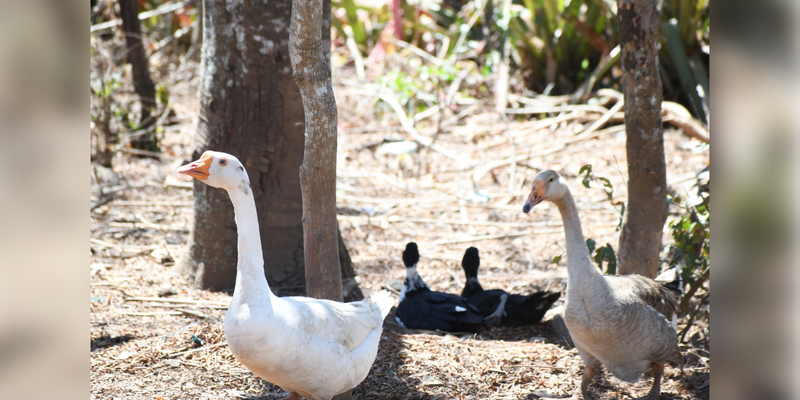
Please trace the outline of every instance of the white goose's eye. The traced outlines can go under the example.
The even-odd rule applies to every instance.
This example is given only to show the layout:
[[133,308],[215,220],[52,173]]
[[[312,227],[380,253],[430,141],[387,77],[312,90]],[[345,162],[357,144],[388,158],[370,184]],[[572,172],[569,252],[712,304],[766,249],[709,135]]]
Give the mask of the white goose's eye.
[[224,166],[227,164],[227,160],[224,158],[223,158],[219,160],[219,165]]

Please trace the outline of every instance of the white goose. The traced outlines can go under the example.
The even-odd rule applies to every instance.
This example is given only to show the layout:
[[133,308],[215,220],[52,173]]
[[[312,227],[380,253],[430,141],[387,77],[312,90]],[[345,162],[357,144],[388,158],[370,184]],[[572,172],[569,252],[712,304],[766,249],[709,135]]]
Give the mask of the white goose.
[[247,173],[239,160],[234,156],[220,152],[206,151],[200,159],[178,169],[179,173],[186,174],[207,184],[227,191],[233,204],[238,232],[238,262],[234,293],[224,321],[224,328],[229,348],[235,357],[253,373],[289,392],[287,399],[298,400],[301,396],[313,400],[329,400],[336,395],[353,388],[365,379],[377,354],[383,321],[394,303],[388,292],[381,291],[360,302],[345,303],[301,297],[277,297],[271,291],[264,274],[262,250],[255,203]]
[[581,385],[581,394],[588,398],[588,387],[599,364],[605,365],[611,373],[621,380],[633,383],[645,372],[651,369],[655,378],[647,398],[658,399],[665,362],[677,351],[677,338],[675,330],[667,318],[678,310],[674,294],[666,287],[649,278],[638,275],[613,276],[602,275],[592,263],[584,238],[575,202],[565,182],[555,171],[548,170],[540,173],[534,178],[532,191],[522,210],[527,213],[535,206],[545,200],[555,203],[561,214],[565,231],[568,274],[564,315],[564,321],[584,363],[585,369]]

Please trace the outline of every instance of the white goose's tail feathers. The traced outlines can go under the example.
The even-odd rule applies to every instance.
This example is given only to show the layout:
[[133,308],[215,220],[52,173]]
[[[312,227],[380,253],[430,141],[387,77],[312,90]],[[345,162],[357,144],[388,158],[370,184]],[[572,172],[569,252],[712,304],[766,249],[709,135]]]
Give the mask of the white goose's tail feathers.
[[372,303],[373,311],[377,305],[377,307],[380,311],[382,319],[386,317],[394,305],[394,299],[391,295],[391,293],[385,290],[381,290],[369,296]]

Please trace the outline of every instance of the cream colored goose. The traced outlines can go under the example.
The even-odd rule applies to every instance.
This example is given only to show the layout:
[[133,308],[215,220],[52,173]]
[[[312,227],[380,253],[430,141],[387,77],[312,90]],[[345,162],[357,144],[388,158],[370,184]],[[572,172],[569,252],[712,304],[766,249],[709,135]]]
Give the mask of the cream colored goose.
[[555,171],[549,170],[538,173],[533,182],[533,189],[522,210],[527,213],[536,205],[545,200],[555,203],[561,214],[565,231],[568,274],[564,315],[566,325],[585,365],[585,370],[581,386],[581,394],[587,398],[588,387],[599,364],[605,365],[612,374],[624,381],[635,383],[644,372],[652,368],[654,381],[647,398],[656,399],[659,395],[664,365],[677,349],[677,339],[675,330],[665,316],[676,309],[675,297],[670,290],[650,279],[639,275],[617,276],[602,275],[592,263],[583,235],[575,202],[564,180]]
[[179,173],[186,174],[207,184],[227,191],[233,204],[238,232],[238,262],[234,293],[224,321],[224,328],[229,348],[235,357],[253,373],[289,392],[287,399],[298,399],[302,396],[314,400],[327,400],[354,387],[365,379],[377,354],[383,321],[394,303],[388,292],[382,291],[360,302],[345,303],[301,297],[278,297],[273,294],[266,280],[255,203],[247,173],[238,159],[226,153],[206,151],[200,159],[178,169]]

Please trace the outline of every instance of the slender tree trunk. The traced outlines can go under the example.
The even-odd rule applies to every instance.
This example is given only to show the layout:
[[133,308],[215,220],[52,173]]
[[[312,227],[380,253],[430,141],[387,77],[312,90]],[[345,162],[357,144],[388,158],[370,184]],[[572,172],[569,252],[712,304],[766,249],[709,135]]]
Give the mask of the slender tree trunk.
[[[132,76],[134,88],[139,98],[142,107],[140,125],[143,129],[150,126],[155,122],[152,113],[156,106],[154,84],[150,76],[148,62],[142,40],[140,22],[138,16],[138,6],[136,0],[119,0],[120,12],[123,23],[123,31],[125,32],[127,48],[127,59],[132,67]],[[132,140],[133,147],[153,149],[152,136],[145,135]]]
[[[330,72],[323,49],[321,32],[324,6],[322,0],[293,0],[290,42],[290,55],[296,83],[300,90],[305,111],[305,148],[304,161],[299,173],[303,202],[303,227],[305,240],[306,280],[307,294],[313,297],[338,301],[343,301],[343,291],[339,260],[339,236],[336,217],[336,162],[337,140],[337,110],[330,77]],[[336,396],[336,400],[352,399],[351,390]]]
[[[273,290],[280,295],[303,294],[305,285],[305,265],[302,218],[302,200],[298,171],[303,160],[304,142],[304,113],[299,91],[292,77],[288,44],[291,1],[229,3],[222,0],[204,0],[204,34],[201,57],[200,117],[194,139],[192,157],[196,160],[206,149],[228,152],[238,157],[247,169],[256,201],[265,263],[265,274]],[[194,187],[195,215],[185,255],[180,262],[196,286],[207,289],[231,291],[234,287],[237,261],[236,230],[232,206],[225,192],[197,182]],[[355,275],[352,264],[342,263],[344,278],[353,279]],[[363,297],[357,287],[352,290],[351,299]],[[342,242],[342,256],[350,261]]]
[[100,104],[100,110],[93,122],[95,126],[92,132],[93,141],[92,146],[93,152],[91,156],[91,161],[95,162],[107,168],[111,168],[114,154],[114,148],[117,142],[117,135],[112,131],[110,122],[112,113],[111,107],[112,103],[111,96],[105,96],[107,79],[105,75],[107,64],[102,57],[92,57],[91,62],[94,63],[93,68],[98,72],[101,85],[100,91],[95,93],[97,100]]
[[636,273],[653,278],[657,275],[663,227],[666,220],[667,205],[666,201],[667,187],[661,111],[662,89],[658,66],[657,37],[659,29],[659,12],[656,0],[618,0],[619,32],[622,57],[625,102],[626,144],[628,172],[628,204],[619,244],[619,274]]
[[296,83],[300,90],[305,111],[305,148],[304,161],[299,173],[303,202],[303,226],[305,238],[306,276],[306,288],[309,296],[339,301],[343,300],[338,250],[336,215],[336,192],[337,109],[330,79],[329,69],[323,51],[321,34],[323,7],[322,0],[293,0],[289,50]]

